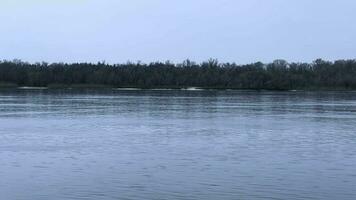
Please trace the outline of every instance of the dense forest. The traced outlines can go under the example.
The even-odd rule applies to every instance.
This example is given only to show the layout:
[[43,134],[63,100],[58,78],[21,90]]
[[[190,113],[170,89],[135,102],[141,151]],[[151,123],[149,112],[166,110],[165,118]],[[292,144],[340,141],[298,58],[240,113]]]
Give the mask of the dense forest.
[[268,64],[264,64],[260,62],[244,65],[238,65],[234,63],[220,63],[216,60],[212,59],[198,64],[194,62],[187,60],[179,64],[174,64],[170,62],[156,62],[148,64],[141,63],[109,64],[102,62],[94,64],[90,63],[74,63],[70,64],[60,63],[29,63],[18,60],[0,62],[0,83],[1,87],[18,87],[22,86],[41,87],[63,88],[68,87],[126,87],[149,88],[181,88],[194,87],[224,89],[255,89],[278,90],[292,90],[305,89],[309,90],[318,89],[356,89],[356,60],[339,60],[334,62],[326,61],[319,59],[311,63],[289,63],[283,60],[277,60]]

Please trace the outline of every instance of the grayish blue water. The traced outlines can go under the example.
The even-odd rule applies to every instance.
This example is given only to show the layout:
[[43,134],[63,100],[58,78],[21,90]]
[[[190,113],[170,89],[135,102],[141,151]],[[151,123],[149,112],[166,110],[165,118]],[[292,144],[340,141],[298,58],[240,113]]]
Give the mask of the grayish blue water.
[[136,199],[288,199],[352,200],[356,199],[356,92],[271,92],[225,91],[119,91],[25,90],[10,91],[2,90],[0,94],[0,199],[8,200],[89,199],[87,200]]

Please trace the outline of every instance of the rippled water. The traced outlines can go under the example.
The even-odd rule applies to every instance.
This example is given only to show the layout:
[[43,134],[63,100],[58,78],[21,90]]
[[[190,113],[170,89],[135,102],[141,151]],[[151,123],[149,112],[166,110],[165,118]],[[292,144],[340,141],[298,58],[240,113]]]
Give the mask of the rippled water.
[[356,200],[356,92],[280,92],[202,91],[117,91],[26,90],[10,91],[2,90],[0,94],[0,199],[12,200],[113,199],[292,199]]

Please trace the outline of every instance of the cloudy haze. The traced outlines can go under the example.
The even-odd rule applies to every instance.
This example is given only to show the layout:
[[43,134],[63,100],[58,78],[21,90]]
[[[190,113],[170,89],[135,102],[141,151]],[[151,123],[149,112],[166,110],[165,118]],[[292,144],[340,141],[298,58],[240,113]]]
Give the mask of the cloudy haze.
[[142,60],[144,62],[159,60],[163,61],[170,60],[177,62],[187,58],[198,61],[214,58],[224,61],[242,63],[259,61],[268,62],[278,58],[293,61],[311,61],[317,58],[322,58],[331,60],[345,58],[355,58],[356,46],[356,1],[352,0],[196,0],[61,0],[0,0],[0,59],[21,59],[26,61],[69,62],[80,62],[84,61],[93,62],[105,60],[110,63]]

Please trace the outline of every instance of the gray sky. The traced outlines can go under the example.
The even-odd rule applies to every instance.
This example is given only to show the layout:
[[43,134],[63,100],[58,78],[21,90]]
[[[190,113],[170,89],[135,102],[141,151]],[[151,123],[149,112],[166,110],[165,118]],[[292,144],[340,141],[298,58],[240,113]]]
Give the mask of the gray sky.
[[356,58],[356,0],[350,0],[0,0],[0,59],[19,59],[32,62],[38,61],[57,62],[95,62],[104,60],[111,63],[142,60],[144,62],[169,60],[178,62],[188,58],[199,62],[211,58],[216,58],[220,61],[243,63],[248,63],[258,61],[268,62],[276,59],[285,59],[289,61],[311,61],[317,58],[329,59]]

